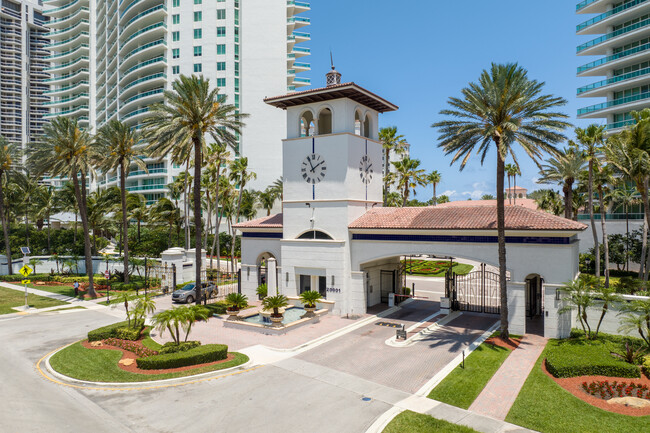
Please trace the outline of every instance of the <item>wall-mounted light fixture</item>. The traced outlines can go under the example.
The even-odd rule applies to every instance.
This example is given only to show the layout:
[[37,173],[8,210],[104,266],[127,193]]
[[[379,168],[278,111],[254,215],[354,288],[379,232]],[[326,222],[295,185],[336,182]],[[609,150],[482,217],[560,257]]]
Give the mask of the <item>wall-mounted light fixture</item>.
[[333,274],[331,277],[331,286],[334,287],[335,285],[335,277]]
[[305,203],[306,206],[309,207],[311,206],[309,202]]

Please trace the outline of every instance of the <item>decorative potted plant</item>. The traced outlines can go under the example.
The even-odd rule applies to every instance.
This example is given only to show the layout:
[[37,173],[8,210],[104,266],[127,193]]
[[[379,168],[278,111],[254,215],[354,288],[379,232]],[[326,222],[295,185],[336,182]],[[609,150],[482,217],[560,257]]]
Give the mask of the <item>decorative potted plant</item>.
[[259,300],[263,300],[268,294],[268,288],[266,283],[263,283],[257,287],[256,292],[259,298]]
[[311,291],[306,291],[300,294],[300,300],[304,307],[308,315],[314,315],[317,307],[316,303],[322,299],[321,295],[318,291],[314,291],[310,290]]
[[227,307],[226,311],[229,316],[228,320],[236,320],[238,316],[239,311],[244,308],[248,307],[248,301],[247,296],[240,293],[231,293],[226,296],[225,301]]
[[282,295],[276,295],[264,298],[262,302],[264,309],[273,311],[270,317],[273,326],[280,326],[283,319],[283,312],[280,312],[280,308],[288,307],[288,300],[286,296]]

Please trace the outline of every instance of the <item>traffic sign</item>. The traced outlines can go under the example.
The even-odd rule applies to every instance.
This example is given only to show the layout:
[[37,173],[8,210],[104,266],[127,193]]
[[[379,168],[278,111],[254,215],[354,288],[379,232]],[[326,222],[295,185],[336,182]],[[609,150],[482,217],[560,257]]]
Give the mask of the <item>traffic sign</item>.
[[31,282],[30,280],[24,279],[26,280],[22,280],[22,284],[30,284]]
[[20,270],[19,272],[25,277],[26,277],[32,273],[33,271],[34,270],[30,267],[26,265],[24,265]]
[[107,269],[104,273],[105,278],[108,279],[109,279],[110,275],[109,269],[108,271]]

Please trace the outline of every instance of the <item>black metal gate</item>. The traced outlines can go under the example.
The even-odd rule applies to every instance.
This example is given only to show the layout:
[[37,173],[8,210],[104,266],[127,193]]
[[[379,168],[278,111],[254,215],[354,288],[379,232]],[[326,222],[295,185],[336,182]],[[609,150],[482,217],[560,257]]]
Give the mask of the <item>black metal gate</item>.
[[457,275],[450,272],[446,275],[446,296],[450,298],[452,310],[456,310],[485,313],[496,314],[500,314],[500,279],[498,273],[486,269],[486,264],[481,264],[478,270],[473,271],[465,275]]

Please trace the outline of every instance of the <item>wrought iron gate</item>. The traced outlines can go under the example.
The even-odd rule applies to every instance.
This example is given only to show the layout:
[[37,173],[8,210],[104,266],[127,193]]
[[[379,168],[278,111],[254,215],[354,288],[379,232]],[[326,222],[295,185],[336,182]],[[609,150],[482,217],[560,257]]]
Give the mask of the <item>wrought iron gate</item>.
[[465,275],[457,275],[450,272],[446,275],[446,296],[450,298],[452,309],[456,310],[485,313],[496,314],[500,314],[500,279],[498,273],[486,269],[486,264],[481,264],[478,270],[473,271]]

